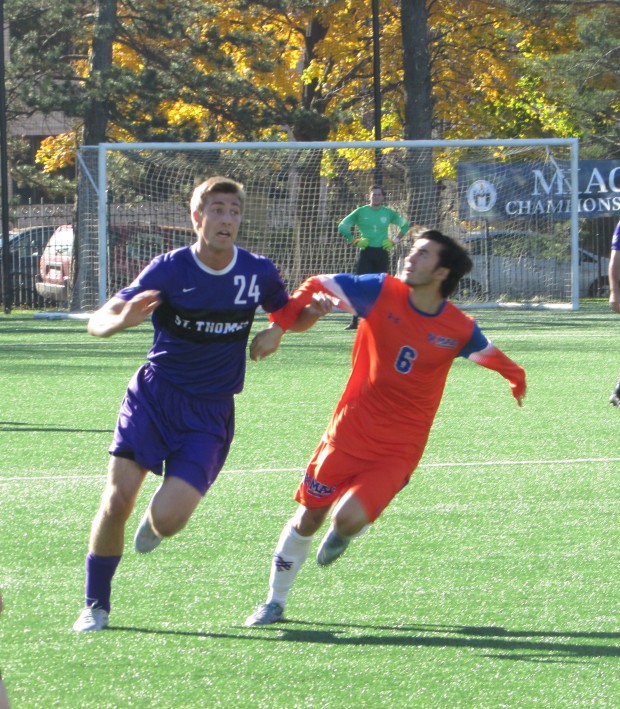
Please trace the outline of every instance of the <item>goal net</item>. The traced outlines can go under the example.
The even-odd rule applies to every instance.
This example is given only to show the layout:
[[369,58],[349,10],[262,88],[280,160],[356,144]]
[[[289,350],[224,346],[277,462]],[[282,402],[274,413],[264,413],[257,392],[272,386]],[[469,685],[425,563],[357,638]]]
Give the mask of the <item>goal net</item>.
[[273,259],[291,291],[311,274],[355,271],[357,252],[337,230],[339,222],[355,208],[368,202],[369,189],[374,183],[383,186],[387,205],[408,219],[413,228],[391,254],[390,272],[396,274],[417,232],[424,228],[436,228],[461,240],[470,250],[475,265],[453,298],[465,306],[578,307],[579,293],[595,296],[605,280],[606,264],[578,262],[577,141],[555,140],[410,141],[367,143],[113,144],[80,147],[77,215],[75,226],[75,276],[69,302],[72,311],[91,311],[129,282],[156,254],[193,242],[188,203],[194,186],[210,176],[220,174],[242,181],[248,194],[238,245]]

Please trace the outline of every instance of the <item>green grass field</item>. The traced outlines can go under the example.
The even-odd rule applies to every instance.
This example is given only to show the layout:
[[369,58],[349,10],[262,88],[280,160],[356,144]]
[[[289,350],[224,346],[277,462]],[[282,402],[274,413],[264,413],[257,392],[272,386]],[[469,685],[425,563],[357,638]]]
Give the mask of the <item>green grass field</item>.
[[105,341],[89,337],[82,322],[0,316],[0,579],[7,607],[0,621],[0,664],[13,707],[249,707],[309,709],[313,707],[616,707],[620,705],[620,639],[618,574],[620,566],[620,413],[606,402],[620,371],[620,320],[603,303],[585,305],[578,313],[485,311],[475,314],[488,337],[528,370],[526,407],[518,409],[502,377],[466,361],[455,362],[422,464],[410,483],[373,527],[335,565],[323,570],[310,558],[300,574],[287,606],[288,623],[247,630],[242,621],[265,596],[271,554],[282,526],[296,508],[291,496],[348,375],[352,333],[342,331],[349,317],[333,313],[304,335],[288,335],[275,357],[249,365],[245,392],[237,398],[237,436],[225,470],[186,529],[145,558],[132,552],[130,538],[158,480],[149,476],[128,527],[127,551],[115,579],[110,630],[80,636],[69,629],[82,606],[84,557],[90,525],[104,483],[108,446],[119,403],[129,377],[144,358],[151,339],[147,325]]

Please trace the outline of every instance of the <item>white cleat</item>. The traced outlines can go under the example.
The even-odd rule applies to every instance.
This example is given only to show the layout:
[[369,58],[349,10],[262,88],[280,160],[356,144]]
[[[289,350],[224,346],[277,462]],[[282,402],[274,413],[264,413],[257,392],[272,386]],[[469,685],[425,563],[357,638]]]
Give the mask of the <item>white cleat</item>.
[[148,507],[141,520],[138,528],[134,537],[134,546],[136,551],[140,553],[148,553],[154,550],[159,545],[163,538],[153,529],[150,520],[149,509]]
[[76,632],[97,631],[107,628],[108,624],[109,613],[102,608],[96,607],[86,607],[81,611],[80,615],[71,628]]
[[332,563],[342,555],[349,545],[350,539],[339,534],[335,530],[330,529],[323,539],[319,547],[316,560],[319,565],[326,566]]
[[279,603],[272,601],[271,603],[260,605],[257,609],[255,613],[247,618],[244,624],[247,627],[251,627],[259,625],[267,625],[284,620],[283,615],[284,608]]

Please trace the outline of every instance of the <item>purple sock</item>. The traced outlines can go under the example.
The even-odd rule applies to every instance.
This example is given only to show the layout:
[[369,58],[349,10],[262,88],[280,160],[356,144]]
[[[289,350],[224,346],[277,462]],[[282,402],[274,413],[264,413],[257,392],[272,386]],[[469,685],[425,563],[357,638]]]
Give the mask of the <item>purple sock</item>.
[[88,607],[96,605],[109,612],[110,608],[111,582],[117,567],[121,559],[121,556],[98,556],[89,552],[86,557],[85,605]]

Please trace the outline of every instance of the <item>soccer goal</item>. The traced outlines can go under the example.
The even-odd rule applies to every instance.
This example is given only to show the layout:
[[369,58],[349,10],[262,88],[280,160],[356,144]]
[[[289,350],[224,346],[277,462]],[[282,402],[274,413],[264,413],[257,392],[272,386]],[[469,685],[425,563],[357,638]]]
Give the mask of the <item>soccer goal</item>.
[[368,200],[369,187],[378,183],[384,188],[387,204],[408,219],[413,228],[392,254],[391,271],[396,274],[418,230],[435,227],[461,240],[471,251],[474,267],[455,295],[455,300],[470,307],[578,307],[580,294],[596,295],[605,280],[606,263],[580,259],[578,239],[578,141],[566,139],[526,140],[413,141],[341,143],[298,143],[104,144],[79,148],[78,208],[75,227],[77,268],[70,310],[91,311],[127,283],[158,253],[193,242],[188,203],[195,184],[218,173],[243,182],[248,196],[238,245],[273,259],[290,289],[316,273],[353,272],[357,253],[336,230],[341,219]]

